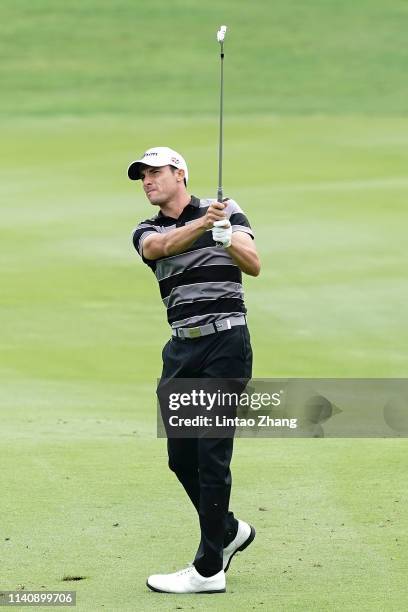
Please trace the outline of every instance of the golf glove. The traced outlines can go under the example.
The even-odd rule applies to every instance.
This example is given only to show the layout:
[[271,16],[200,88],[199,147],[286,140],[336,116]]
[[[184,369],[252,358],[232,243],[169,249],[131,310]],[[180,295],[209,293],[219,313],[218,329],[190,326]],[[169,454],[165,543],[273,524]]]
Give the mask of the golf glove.
[[220,243],[225,248],[231,246],[232,234],[232,228],[230,223],[228,219],[224,219],[213,223],[212,234],[213,239],[216,243]]

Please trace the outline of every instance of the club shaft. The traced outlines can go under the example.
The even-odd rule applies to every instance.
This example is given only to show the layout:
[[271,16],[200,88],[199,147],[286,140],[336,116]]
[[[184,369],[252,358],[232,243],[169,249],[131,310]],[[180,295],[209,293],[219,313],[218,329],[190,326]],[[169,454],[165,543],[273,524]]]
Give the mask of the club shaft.
[[222,177],[223,153],[223,120],[224,84],[223,68],[224,60],[224,54],[223,43],[221,43],[220,64],[220,112],[219,135],[219,156],[218,179],[218,183],[217,200],[221,203],[223,198]]

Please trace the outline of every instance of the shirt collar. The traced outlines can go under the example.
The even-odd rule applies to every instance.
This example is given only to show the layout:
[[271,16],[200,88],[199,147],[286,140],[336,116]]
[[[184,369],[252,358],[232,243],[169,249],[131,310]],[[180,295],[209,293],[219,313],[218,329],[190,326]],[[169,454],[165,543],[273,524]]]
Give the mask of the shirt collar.
[[196,208],[199,208],[200,206],[200,199],[193,195],[191,196],[191,200],[189,204],[190,205]]
[[[187,208],[187,207],[191,206],[195,208],[199,208],[200,206],[200,199],[193,195],[192,194],[190,201],[185,207],[182,212],[180,216],[182,215]],[[162,218],[167,218],[166,215],[163,214],[161,210],[160,210],[158,214],[159,217]]]

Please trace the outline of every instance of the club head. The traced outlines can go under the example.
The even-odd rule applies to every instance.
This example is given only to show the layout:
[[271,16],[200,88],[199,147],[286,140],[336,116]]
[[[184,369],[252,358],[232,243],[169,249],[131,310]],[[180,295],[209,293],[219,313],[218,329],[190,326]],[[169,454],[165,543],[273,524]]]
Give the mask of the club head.
[[224,42],[225,34],[226,34],[227,26],[223,25],[222,25],[218,31],[217,34],[217,41],[220,43]]

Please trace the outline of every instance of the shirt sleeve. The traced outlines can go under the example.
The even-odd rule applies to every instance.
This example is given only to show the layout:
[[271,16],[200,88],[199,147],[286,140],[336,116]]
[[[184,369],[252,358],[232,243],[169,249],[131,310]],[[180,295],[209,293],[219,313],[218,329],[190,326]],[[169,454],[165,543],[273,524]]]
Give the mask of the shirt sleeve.
[[232,232],[238,232],[238,231],[246,233],[250,235],[253,240],[254,238],[254,234],[251,227],[248,219],[238,204],[233,200],[229,200],[228,205],[225,211],[230,221],[232,228]]
[[134,230],[132,236],[133,244],[136,250],[145,262],[143,255],[142,247],[144,239],[149,235],[153,233],[159,233],[158,228],[154,226],[150,221],[144,221],[139,224]]

